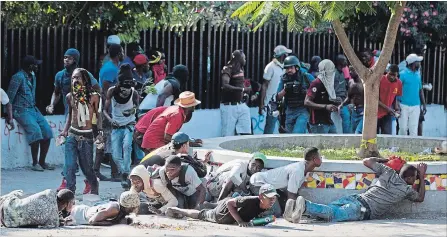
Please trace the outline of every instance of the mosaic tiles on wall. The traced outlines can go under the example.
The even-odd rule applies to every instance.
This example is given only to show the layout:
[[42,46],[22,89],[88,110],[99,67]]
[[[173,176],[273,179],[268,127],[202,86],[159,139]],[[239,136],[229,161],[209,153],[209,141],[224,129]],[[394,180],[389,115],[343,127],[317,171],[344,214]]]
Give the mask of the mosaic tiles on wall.
[[[343,189],[360,190],[368,188],[371,185],[377,181],[376,177],[374,173],[339,173],[317,172],[312,172],[306,177],[306,181],[302,186],[309,188],[330,188]],[[425,185],[426,190],[439,191],[446,191],[447,187],[447,174],[430,174],[425,177]],[[415,186],[418,184],[419,180],[417,180]]]

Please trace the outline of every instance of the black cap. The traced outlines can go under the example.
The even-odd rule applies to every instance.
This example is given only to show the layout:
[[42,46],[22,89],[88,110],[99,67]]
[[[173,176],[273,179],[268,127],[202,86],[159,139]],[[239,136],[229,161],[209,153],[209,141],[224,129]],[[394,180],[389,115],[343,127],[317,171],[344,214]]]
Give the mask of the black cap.
[[123,82],[129,80],[133,80],[132,70],[130,65],[126,63],[121,65],[119,70],[118,79],[119,82]]
[[25,56],[22,60],[22,62],[23,66],[38,65],[40,65],[42,62],[42,60],[37,60],[34,56],[30,55]]

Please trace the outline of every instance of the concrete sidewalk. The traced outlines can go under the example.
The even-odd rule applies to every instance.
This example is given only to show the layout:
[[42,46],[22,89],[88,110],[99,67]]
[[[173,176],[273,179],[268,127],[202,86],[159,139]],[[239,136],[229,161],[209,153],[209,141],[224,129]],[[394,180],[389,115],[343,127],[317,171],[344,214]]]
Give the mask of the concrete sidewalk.
[[[166,217],[152,216],[137,216],[136,223],[132,226],[120,225],[108,227],[87,226],[67,227],[52,229],[28,229],[24,228],[14,229],[0,228],[0,236],[149,236],[239,236],[337,236],[447,236],[446,224],[447,220],[445,215],[421,219],[400,219],[337,223],[326,223],[304,220],[299,224],[289,223],[281,218],[266,227],[243,228],[233,225],[221,225],[199,221],[170,219]],[[47,189],[56,189],[60,184],[62,178],[60,174],[61,167],[53,171],[37,172],[28,169],[2,170],[1,175],[1,195],[17,189],[22,189],[26,196]],[[100,195],[103,200],[114,197],[115,199],[123,191],[119,183],[105,182],[100,182]],[[82,191],[84,187],[82,174],[77,178],[78,188],[76,194],[78,202],[82,200]],[[103,169],[104,174],[110,175],[110,169]]]

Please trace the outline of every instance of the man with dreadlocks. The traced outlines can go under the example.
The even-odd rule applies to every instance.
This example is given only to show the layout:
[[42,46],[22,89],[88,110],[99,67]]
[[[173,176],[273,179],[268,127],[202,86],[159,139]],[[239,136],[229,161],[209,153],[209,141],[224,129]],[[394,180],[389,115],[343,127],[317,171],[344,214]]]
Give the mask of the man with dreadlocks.
[[244,82],[245,78],[243,68],[246,62],[245,54],[240,50],[235,50],[232,54],[232,58],[223,69],[221,73],[222,75],[222,100],[220,108],[222,123],[222,136],[233,136],[236,134],[244,135],[251,134],[251,122],[250,111],[247,105],[241,102],[245,93],[249,94],[251,91],[251,87],[245,87]]
[[333,121],[331,119],[331,112],[336,112],[338,108],[336,104],[336,95],[334,87],[335,67],[334,63],[332,61],[325,59],[319,63],[319,73],[317,79],[310,84],[305,100],[304,105],[311,109],[311,115],[309,121],[311,133],[335,133],[336,131]]
[[86,177],[88,182],[91,186],[91,194],[98,195],[99,184],[93,169],[93,143],[94,137],[92,127],[92,119],[94,112],[98,117],[97,125],[99,132],[97,140],[102,142],[102,123],[100,109],[100,94],[93,89],[89,75],[87,70],[82,68],[78,68],[73,71],[72,77],[71,92],[67,95],[68,115],[64,130],[60,135],[66,138],[65,151],[65,160],[67,188],[74,192],[76,188],[76,179],[75,175],[76,165],[76,161],[78,161],[82,171]]
[[[103,112],[105,117],[112,125],[112,156],[114,161],[118,167],[122,177],[121,184],[124,189],[128,189],[130,185],[127,177],[130,172],[132,148],[132,140],[136,118],[135,116],[140,98],[134,87],[133,77],[131,67],[129,64],[122,64],[118,76],[118,84],[109,89],[106,95],[106,100]],[[111,117],[109,111],[111,106]]]

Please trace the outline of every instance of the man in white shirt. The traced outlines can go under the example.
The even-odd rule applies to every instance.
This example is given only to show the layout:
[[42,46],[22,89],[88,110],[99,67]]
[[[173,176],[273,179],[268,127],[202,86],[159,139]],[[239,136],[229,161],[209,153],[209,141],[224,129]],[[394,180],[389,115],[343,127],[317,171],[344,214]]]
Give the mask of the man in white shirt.
[[257,152],[252,154],[252,159],[248,160],[243,160],[239,159],[233,160],[224,164],[218,168],[215,172],[210,173],[207,178],[207,182],[206,186],[209,196],[208,200],[217,198],[219,201],[229,196],[233,192],[239,192],[242,194],[249,194],[250,192],[247,188],[249,184],[249,180],[252,175],[261,171],[264,167],[266,163],[267,159],[265,155],[259,152]]
[[153,175],[150,177],[156,178],[160,178],[163,184],[167,186],[176,197],[179,203],[179,208],[190,209],[199,209],[202,205],[205,200],[206,190],[201,180],[198,176],[194,168],[187,164],[182,164],[181,158],[177,155],[171,155],[165,160],[165,165],[158,170],[158,174]]
[[[278,202],[276,202],[273,208],[275,216],[279,217],[283,212],[285,204],[288,199],[296,200],[298,196],[298,191],[305,180],[307,173],[313,171],[315,167],[320,167],[322,160],[317,148],[312,147],[306,149],[304,152],[304,161],[297,162],[263,172],[256,173],[250,178],[251,190],[255,195],[259,192],[260,187],[265,184],[269,184],[273,185],[280,195]],[[281,191],[285,189],[285,192]]]
[[265,68],[263,77],[264,79],[261,90],[261,96],[259,108],[259,114],[262,115],[267,106],[266,112],[267,111],[265,128],[264,129],[264,134],[273,134],[276,129],[277,120],[278,122],[277,115],[275,117],[272,110],[269,105],[268,107],[270,101],[274,98],[274,94],[276,94],[277,88],[282,76],[284,73],[283,65],[284,59],[293,51],[282,45],[278,45],[274,50],[274,57],[272,60]]
[[5,120],[5,122],[9,125],[8,129],[11,130],[12,130],[15,128],[13,120],[12,107],[11,103],[9,103],[9,98],[5,91],[4,90],[0,88],[0,103],[5,106],[6,106],[6,112],[8,115],[8,116]]

